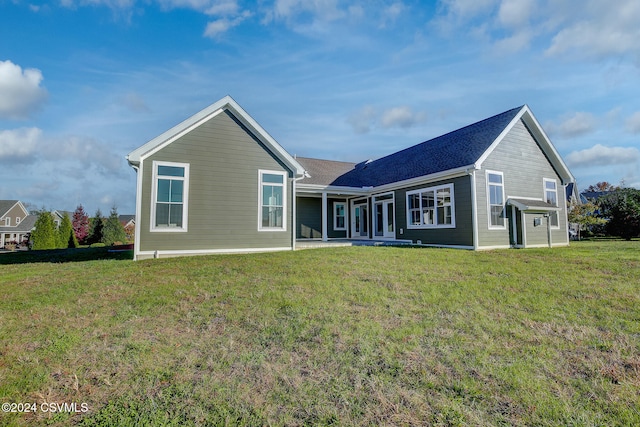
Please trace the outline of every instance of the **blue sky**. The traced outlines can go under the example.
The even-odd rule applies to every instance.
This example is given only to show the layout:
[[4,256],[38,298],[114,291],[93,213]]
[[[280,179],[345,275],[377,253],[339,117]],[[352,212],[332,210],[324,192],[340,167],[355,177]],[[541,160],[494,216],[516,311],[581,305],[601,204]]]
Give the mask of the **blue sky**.
[[473,0],[407,1],[363,0],[142,0],[64,0],[49,2],[0,0],[0,199],[20,199],[37,208],[72,210],[81,202],[92,215],[98,207],[106,214],[115,203],[120,213],[134,213],[136,173],[126,164],[125,155],[228,93],[291,154],[337,160],[358,161],[380,157],[517,106],[528,104],[583,188],[602,180],[640,188],[640,13],[638,0]]

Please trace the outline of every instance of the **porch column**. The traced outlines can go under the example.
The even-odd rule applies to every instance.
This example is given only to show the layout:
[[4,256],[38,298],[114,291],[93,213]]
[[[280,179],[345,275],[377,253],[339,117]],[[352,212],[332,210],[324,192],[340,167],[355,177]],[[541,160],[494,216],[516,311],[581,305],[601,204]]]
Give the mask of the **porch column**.
[[323,191],[322,196],[322,241],[328,241],[328,211],[327,213],[328,208],[327,193]]

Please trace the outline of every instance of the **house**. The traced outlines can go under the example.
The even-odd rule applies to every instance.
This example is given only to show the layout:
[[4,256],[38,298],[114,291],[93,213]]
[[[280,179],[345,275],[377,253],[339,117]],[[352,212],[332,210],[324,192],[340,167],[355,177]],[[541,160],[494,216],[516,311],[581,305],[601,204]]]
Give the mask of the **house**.
[[29,235],[34,228],[37,219],[37,215],[30,215],[22,203],[18,200],[0,200],[0,248],[4,248],[6,244],[13,243],[22,244],[28,241]]
[[291,156],[252,118],[231,97],[226,97],[128,154],[128,162],[137,171],[136,228],[135,259],[188,254],[263,251],[294,249],[299,239],[337,239],[386,240],[433,246],[473,249],[515,248],[568,245],[568,229],[565,186],[575,180],[527,105],[521,106],[379,159],[352,163]]

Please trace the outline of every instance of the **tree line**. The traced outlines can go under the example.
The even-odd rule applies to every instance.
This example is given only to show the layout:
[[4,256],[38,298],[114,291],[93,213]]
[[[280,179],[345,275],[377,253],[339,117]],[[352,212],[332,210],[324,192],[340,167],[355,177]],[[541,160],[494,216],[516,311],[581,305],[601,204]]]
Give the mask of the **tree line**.
[[584,203],[571,206],[569,210],[569,221],[579,225],[579,231],[594,235],[606,235],[618,237],[628,240],[640,236],[640,190],[632,188],[623,188],[612,185],[606,182],[601,182],[590,186],[585,190],[599,195]]
[[64,248],[75,248],[81,245],[103,245],[107,246],[126,242],[127,238],[124,227],[119,221],[117,207],[113,206],[108,217],[104,218],[99,208],[92,219],[87,215],[82,205],[79,205],[73,213],[71,219],[67,214],[62,215],[62,219],[58,227],[55,223],[52,212],[47,210],[40,210],[35,224],[35,228],[31,234],[31,248],[36,250]]

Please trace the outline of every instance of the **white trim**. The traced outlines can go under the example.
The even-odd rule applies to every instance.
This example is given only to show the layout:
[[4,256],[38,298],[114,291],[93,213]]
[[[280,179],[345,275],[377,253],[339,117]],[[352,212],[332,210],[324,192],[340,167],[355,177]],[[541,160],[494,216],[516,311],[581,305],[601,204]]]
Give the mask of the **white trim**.
[[[160,161],[153,161],[151,202],[150,215],[150,232],[188,232],[188,213],[189,177],[189,163],[183,163]],[[157,199],[157,190],[158,180],[165,175],[158,175],[158,168],[161,166],[184,168],[184,177],[178,177],[168,176],[166,177],[172,180],[179,180],[183,181],[183,199],[182,203],[183,207],[182,212],[182,227],[169,227],[157,226],[155,223]]]
[[16,219],[15,220],[16,226],[20,224],[21,220],[22,219],[18,216],[14,218]]
[[[547,202],[546,191],[553,191],[546,188],[546,182],[553,182],[555,186],[556,202],[556,207],[558,208],[556,211],[557,225],[551,225],[549,229],[556,230],[560,230],[560,218],[557,212],[561,209],[559,203],[560,202],[558,192],[558,183],[556,179],[550,178],[543,178],[543,201]],[[551,217],[548,218],[549,222],[550,222]]]
[[[348,208],[348,204],[346,200],[344,201],[334,201],[333,204],[333,214],[332,212],[333,220],[333,230],[336,231],[346,231],[348,227],[347,226],[348,215],[347,214]],[[344,219],[344,226],[342,227],[338,227],[337,224],[337,219],[338,217],[336,213],[336,209],[337,205],[343,205]]]
[[247,248],[225,249],[212,249],[190,250],[184,250],[140,251],[135,256],[148,256],[160,258],[170,256],[206,255],[211,254],[232,254],[257,253],[283,251],[289,251],[293,249],[293,247],[270,247],[266,248]]
[[478,225],[477,200],[477,194],[476,187],[477,183],[476,176],[476,171],[475,169],[471,171],[470,176],[472,207],[472,216],[473,248],[477,249],[479,245]]
[[[526,246],[526,248],[549,248],[549,244],[547,243],[543,244],[538,244]],[[551,247],[562,247],[569,246],[569,243],[567,242],[560,242],[558,243],[552,243]]]
[[[485,170],[486,191],[488,223],[488,230],[506,230],[507,228],[506,201],[505,194],[505,184],[504,173],[500,171],[490,170]],[[492,220],[491,203],[491,199],[490,186],[495,184],[491,184],[489,179],[489,175],[493,175],[499,175],[501,178],[502,195],[502,199],[503,205],[502,204],[503,225],[493,225],[491,221]]]
[[4,218],[4,222],[5,222],[4,226],[7,227],[11,227],[11,218],[8,216]]
[[165,147],[192,130],[226,110],[228,111],[245,126],[271,151],[294,171],[296,176],[302,176],[304,173],[304,168],[290,155],[234,100],[230,96],[226,96],[158,136],[132,152],[126,157],[130,165],[138,165],[146,158]]
[[[395,191],[389,191],[384,193],[377,193],[371,197],[371,202],[372,210],[371,214],[372,230],[372,240],[381,239],[396,240],[397,233],[396,230],[396,210]],[[377,202],[383,206],[383,235],[382,236],[376,235],[377,220],[376,207]],[[384,236],[389,233],[386,228],[388,224],[388,209],[385,213],[384,208],[389,202],[392,204],[392,214],[393,236]],[[389,196],[390,194],[391,198],[386,198],[378,200],[379,197]],[[387,217],[387,222],[384,221],[385,216]]]
[[[445,184],[408,191],[405,194],[406,216],[406,225],[407,229],[439,229],[456,228],[455,202],[454,183]],[[411,195],[424,193],[425,192],[434,192],[434,224],[429,225],[427,224],[414,225],[412,222],[409,199]],[[438,191],[447,187],[450,191],[450,196],[451,202],[450,206],[451,210],[451,224],[438,224],[438,204]],[[420,197],[420,217],[422,223],[422,197]]]
[[[287,231],[287,222],[288,218],[287,213],[287,197],[288,199],[287,189],[288,173],[285,171],[279,171],[260,169],[258,171],[258,231],[263,232],[278,232]],[[263,184],[272,185],[275,183],[263,183],[262,178],[264,174],[280,175],[283,179],[282,184],[282,193],[283,197],[282,204],[283,212],[282,223],[282,227],[263,227],[262,224],[263,192]]]
[[141,242],[140,239],[142,220],[142,198],[143,166],[142,162],[138,165],[132,165],[137,174],[136,191],[136,210],[135,217],[140,224],[135,226],[134,231],[134,260],[136,260],[138,255],[140,252],[140,246]]
[[505,249],[510,249],[511,247],[511,245],[493,245],[491,246],[480,246],[476,249],[479,250],[486,250]]
[[322,240],[327,242],[328,238],[328,204],[327,193],[323,191],[322,196],[322,201],[321,203],[322,207],[321,218]]
[[441,248],[458,249],[473,250],[477,249],[472,246],[468,245],[461,245],[439,244],[427,244],[423,243],[419,244],[414,243],[412,244],[417,246],[424,247],[430,247]]

